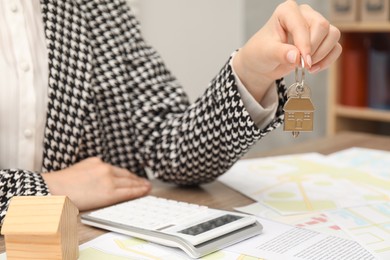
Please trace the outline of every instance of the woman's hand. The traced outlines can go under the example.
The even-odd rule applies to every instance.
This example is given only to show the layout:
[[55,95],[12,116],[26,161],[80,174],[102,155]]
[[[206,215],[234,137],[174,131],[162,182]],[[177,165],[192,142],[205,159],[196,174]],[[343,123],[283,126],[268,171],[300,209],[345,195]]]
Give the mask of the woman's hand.
[[233,63],[234,69],[240,79],[257,101],[260,101],[273,81],[282,77],[291,72],[294,68],[300,64],[300,57],[304,57],[305,65],[312,74],[327,68],[330,64],[336,60],[341,53],[342,47],[338,42],[340,38],[340,32],[337,28],[333,26],[320,14],[307,5],[298,6],[296,2],[292,0],[288,0],[278,6],[269,20],[238,52],[234,58]]
[[46,173],[42,175],[52,195],[64,195],[68,196],[80,211],[92,209],[110,205],[146,195],[151,189],[151,184],[145,179],[139,177],[125,169],[119,168],[103,162],[98,158],[88,158],[66,169],[50,173]]

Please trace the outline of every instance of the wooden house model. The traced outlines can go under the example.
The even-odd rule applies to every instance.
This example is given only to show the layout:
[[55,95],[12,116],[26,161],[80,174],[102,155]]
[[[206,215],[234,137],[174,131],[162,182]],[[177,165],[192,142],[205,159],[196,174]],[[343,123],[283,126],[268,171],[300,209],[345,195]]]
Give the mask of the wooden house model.
[[288,99],[284,107],[285,114],[284,131],[313,131],[314,110],[315,110],[310,98],[298,97],[293,97]]
[[78,219],[77,217],[79,212],[75,205],[65,196],[14,196],[11,200],[1,231],[5,238],[5,243],[7,258],[8,260],[19,259],[38,259],[42,260],[51,259],[74,260],[78,258],[78,234],[77,227]]

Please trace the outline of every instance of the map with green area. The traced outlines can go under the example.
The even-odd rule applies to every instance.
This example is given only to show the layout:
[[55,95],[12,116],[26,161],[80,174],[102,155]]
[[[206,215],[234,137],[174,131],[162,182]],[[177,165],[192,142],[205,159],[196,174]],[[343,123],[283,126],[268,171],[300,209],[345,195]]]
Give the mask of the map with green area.
[[219,180],[234,189],[284,215],[330,210],[352,206],[363,205],[386,201],[390,201],[390,179],[385,179],[379,174],[348,165],[344,165],[319,154],[304,154],[244,160],[238,161],[228,172],[221,176]]

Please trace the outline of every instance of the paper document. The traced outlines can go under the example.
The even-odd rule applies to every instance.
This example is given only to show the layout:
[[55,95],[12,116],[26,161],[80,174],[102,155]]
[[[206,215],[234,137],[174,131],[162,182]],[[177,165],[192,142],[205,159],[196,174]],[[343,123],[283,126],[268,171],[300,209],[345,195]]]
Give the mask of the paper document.
[[[279,259],[314,260],[329,259],[340,259],[341,255],[348,259],[375,259],[367,250],[360,246],[357,242],[323,234],[317,232],[291,226],[260,218],[258,219],[264,228],[262,234],[216,252],[199,259],[220,260],[236,260]],[[191,259],[185,253],[178,249],[166,247],[135,238],[114,233],[108,233],[80,246],[80,260],[94,259],[98,260],[103,259],[111,259],[120,260],[129,258],[143,260],[155,259],[168,260],[178,260]],[[324,256],[331,256],[327,258]]]
[[[163,246],[128,236],[123,235],[111,232],[103,235],[80,246],[80,255],[79,260],[108,260],[106,259],[115,260],[126,260],[130,259],[145,260],[193,260],[193,258],[188,257],[184,252],[178,249]],[[211,260],[262,260],[262,258],[254,257],[239,253],[223,250],[221,250],[198,259]]]
[[236,207],[235,210],[248,214],[254,215],[259,217],[268,219],[286,224],[308,229],[329,235],[340,237],[347,239],[351,239],[351,237],[344,231],[331,219],[324,213],[312,213],[293,215],[281,215],[275,211],[261,204],[256,202],[242,207]]
[[355,240],[375,254],[380,259],[390,259],[390,203],[382,203],[380,204],[342,209],[336,211],[325,213],[333,220]]
[[[262,234],[246,240],[206,256],[199,259],[210,260],[249,260],[272,259],[307,260],[350,259],[358,259],[373,260],[375,259],[371,253],[354,241],[349,240],[283,224],[260,218],[258,219],[264,228]],[[125,260],[129,259],[146,260],[180,260],[191,259],[182,251],[178,249],[163,246],[135,238],[111,232],[103,235],[80,246],[80,253],[79,260],[104,260],[108,259],[113,260]],[[0,259],[5,259],[5,254],[1,254]]]
[[284,215],[318,212],[340,208],[377,203],[390,200],[390,180],[370,172],[347,165],[341,164],[320,154],[300,154],[294,155],[245,160],[240,160],[226,173],[218,178],[221,182]]
[[346,259],[357,259],[374,260],[375,258],[370,252],[354,241],[332,236],[309,230],[290,226],[264,219],[258,219],[264,225],[264,233],[260,235],[237,244],[225,249],[234,252],[258,257],[260,256],[266,259],[313,260]]

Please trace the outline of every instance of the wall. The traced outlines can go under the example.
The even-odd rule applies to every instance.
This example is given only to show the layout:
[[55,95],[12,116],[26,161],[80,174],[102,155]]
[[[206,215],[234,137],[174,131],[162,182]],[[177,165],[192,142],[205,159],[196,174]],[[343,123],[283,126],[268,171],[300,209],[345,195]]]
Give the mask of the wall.
[[143,30],[144,36],[158,51],[165,61],[168,67],[182,84],[193,101],[204,92],[210,81],[217,73],[233,51],[242,45],[244,41],[245,32],[243,14],[244,2],[240,1],[212,0],[214,1],[206,0],[186,1],[180,0],[138,0],[139,12],[139,16]]
[[[251,0],[236,0],[232,1],[220,0],[198,0],[194,1],[172,0],[127,0],[136,5],[144,36],[148,42],[154,46],[165,60],[167,65],[182,84],[193,101],[203,93],[209,82],[216,74],[234,50],[238,48],[267,21],[275,8],[282,0],[267,1]],[[251,149],[250,154],[287,145],[298,145],[302,141],[324,136],[326,127],[327,72],[322,72],[315,75],[307,75],[306,79],[312,90],[312,98],[316,108],[314,132],[310,133],[302,133],[296,140],[288,133],[283,132],[282,127],[271,133]],[[312,0],[296,2],[309,4],[323,15],[327,13],[328,1]],[[287,84],[293,83],[293,77],[289,75],[286,79]]]

